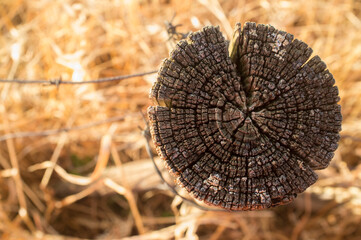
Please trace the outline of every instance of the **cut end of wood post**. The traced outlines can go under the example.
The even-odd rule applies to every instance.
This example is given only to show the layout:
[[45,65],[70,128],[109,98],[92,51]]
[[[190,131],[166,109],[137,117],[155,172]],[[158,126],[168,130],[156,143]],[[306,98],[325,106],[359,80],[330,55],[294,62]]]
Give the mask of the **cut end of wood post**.
[[158,153],[181,185],[196,198],[208,204],[230,210],[248,210],[263,209],[289,203],[300,193],[304,191],[318,179],[314,170],[326,168],[333,157],[338,144],[342,118],[338,92],[333,76],[326,68],[326,64],[317,56],[310,59],[313,50],[304,42],[294,39],[293,35],[268,25],[247,23],[242,28],[240,24],[236,25],[235,33],[229,46],[218,27],[209,26],[189,35],[187,39],[180,41],[162,65],[150,94],[156,106],[151,106],[148,112],[152,137]]

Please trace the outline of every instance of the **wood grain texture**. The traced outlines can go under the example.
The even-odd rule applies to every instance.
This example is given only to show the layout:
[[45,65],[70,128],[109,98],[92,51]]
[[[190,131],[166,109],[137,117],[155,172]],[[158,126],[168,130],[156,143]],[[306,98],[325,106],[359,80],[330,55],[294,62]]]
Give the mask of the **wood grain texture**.
[[342,119],[338,93],[333,76],[326,68],[326,64],[317,56],[310,58],[312,51],[304,42],[296,39],[290,34],[262,24],[246,23],[243,28],[238,23],[231,44],[224,39],[218,27],[209,26],[189,35],[187,39],[180,41],[171,53],[169,58],[164,60],[150,94],[155,106],[149,107],[148,112],[151,125],[151,134],[158,153],[165,162],[171,173],[176,176],[179,184],[185,188],[196,198],[208,204],[230,210],[247,210],[262,209],[288,203],[317,180],[315,169],[322,169],[328,166],[338,145]]

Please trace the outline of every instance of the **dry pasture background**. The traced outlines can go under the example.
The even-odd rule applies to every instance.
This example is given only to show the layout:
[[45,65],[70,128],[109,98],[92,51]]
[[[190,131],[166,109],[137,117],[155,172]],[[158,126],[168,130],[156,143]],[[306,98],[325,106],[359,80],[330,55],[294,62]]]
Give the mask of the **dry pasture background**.
[[[156,70],[172,48],[163,23],[176,13],[173,23],[183,25],[177,29],[181,32],[195,31],[206,25],[218,25],[229,40],[236,22],[253,21],[259,23],[267,23],[291,33],[308,44],[323,59],[334,76],[340,91],[343,120],[342,137],[336,155],[328,168],[318,172],[320,179],[292,204],[265,211],[232,213],[226,212],[202,211],[174,196],[161,182],[154,170],[146,150],[145,139],[140,128],[146,127],[141,115],[151,103],[147,96],[156,74],[104,84],[46,86],[0,83],[0,239],[76,239],[80,238],[101,239],[352,239],[360,239],[361,233],[361,106],[361,0],[336,0],[330,1],[226,0],[172,0],[0,0],[0,79],[52,79],[60,77],[64,80],[79,81]],[[43,136],[16,136],[10,134],[22,132],[37,132],[60,128],[75,128],[74,130]]]

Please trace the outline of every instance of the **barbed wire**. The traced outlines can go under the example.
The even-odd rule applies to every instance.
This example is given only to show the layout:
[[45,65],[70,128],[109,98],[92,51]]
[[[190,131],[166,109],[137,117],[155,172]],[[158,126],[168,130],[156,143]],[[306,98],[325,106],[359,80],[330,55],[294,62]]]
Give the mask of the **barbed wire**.
[[148,75],[153,74],[157,72],[157,70],[152,70],[154,71],[151,71],[139,73],[127,75],[117,76],[113,77],[101,78],[95,80],[79,81],[80,82],[74,81],[64,81],[60,78],[47,80],[35,80],[15,79],[0,79],[0,83],[6,83],[27,84],[43,84],[59,86],[59,85],[64,84],[77,85],[84,84],[99,83],[115,81],[121,80]]
[[0,136],[0,142],[4,141],[8,139],[22,138],[33,137],[39,137],[53,135],[58,134],[64,132],[68,132],[72,131],[81,130],[108,123],[118,121],[124,120],[125,116],[115,116],[117,117],[113,117],[102,120],[89,123],[86,124],[73,127],[68,127],[56,129],[51,129],[42,131],[32,132],[19,132],[15,133],[7,134]]

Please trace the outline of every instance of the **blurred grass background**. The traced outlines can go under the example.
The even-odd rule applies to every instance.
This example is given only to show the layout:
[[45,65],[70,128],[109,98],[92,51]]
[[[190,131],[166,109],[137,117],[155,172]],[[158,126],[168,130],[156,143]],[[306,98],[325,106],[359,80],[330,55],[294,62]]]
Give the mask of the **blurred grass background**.
[[[0,239],[9,239],[212,239],[361,239],[361,50],[361,0],[304,1],[270,0],[197,0],[133,0],[0,0],[0,79],[52,79],[60,77],[64,80],[79,81],[156,70],[174,45],[169,41],[164,21],[170,21],[176,12],[173,24],[182,24],[177,30],[184,33],[197,30],[206,25],[218,25],[229,40],[236,22],[252,21],[269,24],[291,33],[308,44],[323,59],[334,76],[340,91],[343,119],[342,137],[335,157],[328,168],[318,172],[319,180],[293,203],[265,211],[232,213],[226,212],[202,211],[174,196],[159,179],[146,152],[146,142],[141,130],[146,127],[141,114],[150,104],[148,93],[156,74],[102,84],[48,86],[44,85],[25,85],[0,83],[0,197]],[[41,132],[47,129],[75,128],[74,130],[43,136],[14,137],[11,133],[28,132]]]

